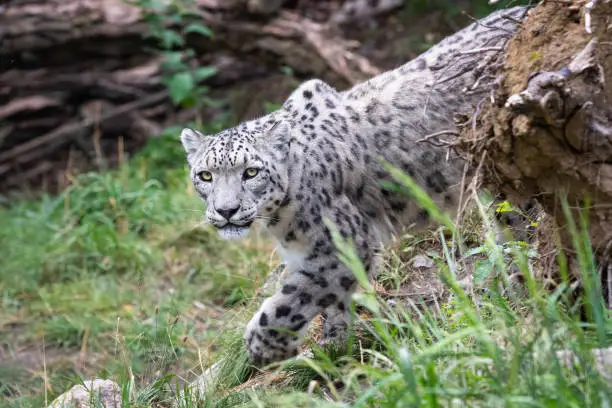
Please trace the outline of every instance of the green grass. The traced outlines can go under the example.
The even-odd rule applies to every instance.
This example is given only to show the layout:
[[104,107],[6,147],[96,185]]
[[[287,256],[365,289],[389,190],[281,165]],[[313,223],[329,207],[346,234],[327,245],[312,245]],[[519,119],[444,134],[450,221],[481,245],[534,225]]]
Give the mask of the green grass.
[[[476,203],[474,212],[461,227],[436,208],[433,203],[406,175],[393,171],[397,185],[389,186],[410,195],[446,228],[402,237],[389,253],[377,287],[368,280],[350,244],[336,237],[342,260],[353,270],[363,290],[354,297],[355,322],[348,346],[320,348],[307,339],[314,356],[291,359],[260,372],[249,366],[242,339],[243,328],[260,301],[252,296],[273,266],[270,243],[256,236],[243,243],[220,242],[213,230],[201,224],[202,203],[193,193],[186,176],[183,157],[173,132],[167,134],[115,171],[80,175],[64,193],[31,201],[19,201],[0,211],[1,294],[0,342],[5,358],[0,365],[0,391],[7,407],[40,407],[74,384],[97,375],[121,383],[125,407],[232,407],[236,406],[359,407],[464,407],[597,407],[610,405],[612,390],[607,379],[595,370],[590,349],[610,344],[610,316],[603,306],[583,216],[570,220],[586,291],[577,297],[566,280],[551,294],[530,278],[528,263],[538,256],[530,245],[514,242],[496,244],[486,201]],[[419,283],[443,282],[447,293],[434,302],[400,296],[417,277],[410,260],[423,253],[436,263],[434,269],[421,277]],[[185,385],[217,361],[222,361],[203,395]],[[522,291],[508,291],[510,276],[519,269],[527,279]],[[569,367],[561,363],[556,352],[570,349],[576,356],[576,365]],[[471,274],[478,285],[466,290],[458,281]],[[453,256],[451,248],[458,248],[461,256]]]
[[[571,232],[581,253],[582,280],[590,282],[583,295],[576,297],[568,281],[562,281],[552,294],[531,278],[528,264],[534,249],[519,243],[495,244],[493,229],[485,229],[482,246],[454,260],[448,249],[451,245],[441,230],[430,254],[436,260],[439,277],[448,288],[448,296],[442,304],[391,306],[369,281],[351,245],[334,234],[342,261],[352,269],[363,289],[353,297],[362,311],[355,322],[355,331],[346,350],[320,350],[313,344],[314,358],[300,357],[275,365],[263,376],[247,377],[248,369],[241,343],[237,341],[227,348],[227,355],[235,358],[220,370],[219,378],[234,378],[234,382],[221,381],[209,391],[202,406],[226,407],[241,402],[244,406],[429,407],[447,406],[484,407],[608,407],[612,399],[612,389],[607,378],[595,369],[592,348],[609,346],[611,328],[609,312],[604,309],[600,291],[595,283],[596,275],[584,223]],[[469,257],[488,260],[490,281],[479,290],[466,290],[458,283],[458,275],[468,270]],[[498,282],[509,282],[511,266],[520,270],[526,281],[524,294],[520,297],[511,292],[500,292]],[[398,173],[395,178],[433,215],[440,215],[426,196],[404,176]],[[564,364],[558,354],[562,351],[571,351],[575,357],[574,365]],[[489,225],[485,203],[478,204],[485,225]],[[458,232],[446,217],[441,217],[452,231]],[[238,384],[245,381],[250,386],[246,390]],[[580,309],[588,311],[586,320],[580,313]],[[385,271],[398,276],[402,271]]]
[[[185,161],[176,126],[148,143],[146,147],[115,171],[80,175],[62,194],[12,202],[0,211],[0,407],[40,407],[73,385],[95,376],[112,379],[122,386],[123,407],[427,407],[610,407],[612,386],[595,368],[590,350],[610,344],[610,314],[603,306],[584,218],[568,214],[586,292],[576,295],[566,278],[552,294],[530,279],[529,263],[538,258],[533,247],[516,241],[497,245],[488,215],[489,202],[477,202],[473,214],[459,226],[439,211],[408,177],[394,171],[400,189],[416,200],[446,228],[401,237],[386,257],[385,267],[376,285],[367,280],[350,244],[336,238],[342,257],[359,279],[363,290],[354,297],[354,326],[347,346],[319,348],[312,337],[306,338],[313,357],[301,356],[259,371],[249,366],[242,338],[243,328],[260,302],[254,295],[274,265],[271,244],[257,235],[242,243],[221,242],[214,231],[202,223],[203,206],[187,180]],[[456,18],[460,12],[455,3],[418,1],[405,6],[405,18],[434,9]],[[417,286],[442,282],[446,293],[433,301],[428,296],[403,296],[416,281]],[[185,385],[218,361],[218,368],[203,395]],[[411,265],[415,255],[427,255],[436,266],[424,273]],[[519,291],[509,290],[511,277],[518,270],[528,279]],[[557,355],[559,350],[570,350],[577,356],[574,366],[563,365]],[[491,8],[485,0],[471,3],[474,16],[487,14]],[[466,289],[459,282],[472,275],[475,287]],[[212,123],[206,131],[213,134],[228,123]],[[559,250],[560,276],[565,276],[563,252]],[[318,332],[316,323],[309,334]]]
[[45,395],[49,401],[79,379],[97,374],[115,377],[134,375],[138,387],[146,388],[169,373],[179,372],[181,381],[191,378],[210,362],[219,347],[219,333],[239,327],[246,318],[227,320],[227,314],[242,307],[261,283],[270,265],[271,246],[256,236],[244,245],[220,242],[215,231],[202,223],[203,205],[189,185],[183,153],[174,131],[168,131],[116,171],[85,174],[75,178],[71,186],[58,196],[43,196],[34,201],[17,201],[0,211],[0,260],[0,346],[5,357],[0,364],[0,390],[2,397],[10,407],[43,406]]

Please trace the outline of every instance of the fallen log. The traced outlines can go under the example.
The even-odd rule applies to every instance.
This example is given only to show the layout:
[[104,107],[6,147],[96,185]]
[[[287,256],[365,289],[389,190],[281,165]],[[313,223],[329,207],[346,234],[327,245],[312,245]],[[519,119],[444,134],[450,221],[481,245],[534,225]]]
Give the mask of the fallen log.
[[612,27],[610,23],[612,1],[578,1],[568,2],[562,6],[554,2],[545,2],[537,7],[508,44],[508,50],[501,58],[495,89],[480,107],[478,116],[470,119],[469,126],[465,126],[458,147],[473,163],[479,163],[480,181],[495,191],[502,191],[517,202],[534,197],[543,207],[545,216],[538,229],[543,268],[538,279],[556,285],[561,279],[557,262],[561,250],[568,256],[570,274],[575,278],[583,278],[587,268],[579,263],[577,253],[586,249],[577,248],[572,229],[585,229],[599,265],[600,278],[609,307],[612,300],[610,260],[612,253],[612,109]]
[[[115,154],[117,140],[121,137],[130,149],[142,146],[149,130],[158,130],[173,123],[178,114],[183,122],[201,113],[190,109],[179,113],[166,97],[158,97],[164,90],[160,56],[147,51],[156,45],[147,35],[150,29],[140,8],[121,0],[10,0],[0,8],[0,154],[0,192],[42,183],[40,176],[49,173],[53,184],[58,175],[33,168],[47,168],[52,161],[63,171],[72,150],[81,151],[85,168],[92,157],[93,128],[100,132],[103,154]],[[209,39],[196,34],[182,34],[197,54],[195,65],[215,67],[217,74],[205,82],[210,88],[221,88],[275,72],[280,62],[291,66],[298,75],[320,76],[336,84],[358,82],[380,71],[367,60],[353,51],[357,44],[344,39],[337,23],[326,23],[341,7],[335,2],[322,2],[313,7],[324,20],[303,16],[299,7],[283,8],[280,1],[254,0],[235,0],[231,1],[197,0],[192,11],[200,23],[212,29],[215,38]],[[87,107],[99,105],[112,114],[87,115]],[[381,9],[374,9],[372,14],[391,9],[388,4]]]

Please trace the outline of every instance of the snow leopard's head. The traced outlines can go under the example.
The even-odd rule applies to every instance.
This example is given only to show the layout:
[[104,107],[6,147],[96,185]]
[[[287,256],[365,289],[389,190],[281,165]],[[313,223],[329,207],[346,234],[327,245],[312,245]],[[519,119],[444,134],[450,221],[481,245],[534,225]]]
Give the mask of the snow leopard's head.
[[248,233],[251,225],[256,219],[270,220],[274,218],[279,208],[287,204],[287,172],[286,167],[290,126],[281,121],[262,119],[244,123],[236,127],[225,130],[213,136],[207,136],[193,129],[185,128],[181,133],[181,140],[187,155],[191,180],[197,192],[206,203],[206,217],[208,222],[218,229],[221,236],[226,239],[241,238]]

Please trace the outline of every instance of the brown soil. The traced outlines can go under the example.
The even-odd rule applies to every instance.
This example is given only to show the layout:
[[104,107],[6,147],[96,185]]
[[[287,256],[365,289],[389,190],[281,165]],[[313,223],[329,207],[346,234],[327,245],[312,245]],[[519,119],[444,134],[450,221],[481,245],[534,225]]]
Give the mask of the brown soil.
[[[478,118],[478,128],[464,130],[461,141],[475,164],[481,163],[482,181],[494,191],[502,191],[517,203],[537,197],[548,219],[539,230],[544,240],[541,253],[552,254],[552,258],[542,260],[548,265],[556,264],[554,258],[559,242],[571,255],[573,246],[566,229],[567,221],[563,214],[560,197],[565,197],[570,207],[575,210],[574,219],[578,219],[578,211],[589,199],[592,205],[588,216],[591,241],[596,251],[602,250],[612,238],[612,214],[609,204],[612,200],[612,172],[607,164],[612,157],[612,150],[605,130],[598,131],[593,123],[608,123],[611,116],[609,100],[611,93],[610,84],[612,69],[609,45],[612,31],[609,27],[610,3],[600,4],[593,11],[594,35],[586,33],[584,17],[584,1],[567,2],[547,1],[537,6],[522,25],[517,35],[509,43],[500,77],[504,79],[495,96],[495,102],[484,109]],[[594,73],[572,74],[560,88],[549,85],[539,89],[541,96],[521,110],[504,106],[509,97],[534,86],[543,75],[553,75],[564,70],[595,36],[600,40],[593,59],[604,71],[604,81],[594,81]],[[558,105],[553,107],[560,117],[551,118],[545,114],[553,109],[544,103],[552,90]],[[576,127],[575,120],[584,106],[592,106],[591,110]]]
[[584,24],[581,20],[581,9],[576,7],[561,6],[556,2],[548,2],[534,9],[519,32],[508,44],[507,60],[504,72],[506,76],[504,85],[506,92],[510,95],[522,91],[526,86],[529,75],[540,70],[556,71],[569,63],[572,57],[586,45],[588,39],[584,34]]

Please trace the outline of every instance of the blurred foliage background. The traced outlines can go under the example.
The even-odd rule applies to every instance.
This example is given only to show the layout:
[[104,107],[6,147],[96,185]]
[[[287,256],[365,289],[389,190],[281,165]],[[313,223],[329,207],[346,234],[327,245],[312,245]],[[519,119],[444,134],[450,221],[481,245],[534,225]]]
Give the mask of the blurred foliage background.
[[[224,383],[215,399],[199,406],[232,406],[259,401],[265,386],[250,394],[238,386],[253,374],[246,366],[240,335],[257,301],[251,302],[268,272],[278,264],[271,242],[256,233],[244,243],[222,243],[202,221],[203,205],[190,186],[178,133],[183,126],[194,126],[209,134],[277,108],[298,83],[317,76],[342,90],[372,74],[351,64],[344,72],[309,41],[308,33],[319,29],[328,42],[322,46],[336,45],[380,72],[410,60],[455,31],[495,9],[529,2],[428,0],[400,1],[393,7],[348,19],[342,1],[287,1],[272,13],[255,12],[240,1],[155,0],[26,2],[15,0],[6,3],[0,17],[0,203],[0,404],[13,407],[42,407],[70,386],[94,375],[113,378],[126,387],[132,406],[174,406],[170,387],[192,380],[221,356],[233,352],[234,364],[224,368]],[[602,391],[596,380],[584,389],[577,385],[582,371],[569,380],[557,372],[527,377],[545,388],[521,380],[520,368],[526,360],[507,358],[508,378],[463,370],[465,377],[434,377],[435,364],[429,360],[413,372],[403,354],[391,355],[400,371],[359,371],[389,399],[378,406],[394,406],[392,395],[400,390],[391,375],[399,375],[419,390],[436,388],[436,378],[457,386],[457,395],[479,399],[480,406],[502,406],[504,396],[516,397],[503,382],[533,399],[511,401],[508,406],[527,406],[541,396],[551,406],[561,406],[553,387],[566,390],[565,398],[578,406]],[[431,344],[447,341],[444,332],[463,333],[461,346],[486,348],[491,345],[475,334],[483,327],[466,308],[460,295],[442,306],[441,322],[426,314],[428,333],[398,323],[388,336]],[[408,258],[422,252],[443,259],[445,244],[438,234],[405,238],[390,258],[387,273],[382,275],[386,290],[405,288]],[[313,378],[322,384],[349,374],[331,363],[319,371],[294,366],[275,389],[305,392]],[[505,326],[519,325],[521,315],[501,300]],[[562,337],[580,337],[566,326],[551,327],[550,343]],[[484,277],[492,267],[483,250],[474,252]],[[503,338],[519,351],[519,332]],[[304,406],[322,406],[324,399],[304,401]],[[483,306],[482,318],[497,314]],[[428,406],[439,406],[429,393]],[[532,345],[544,341],[534,334]],[[392,350],[386,342],[378,350]],[[363,406],[374,404],[363,396]]]

